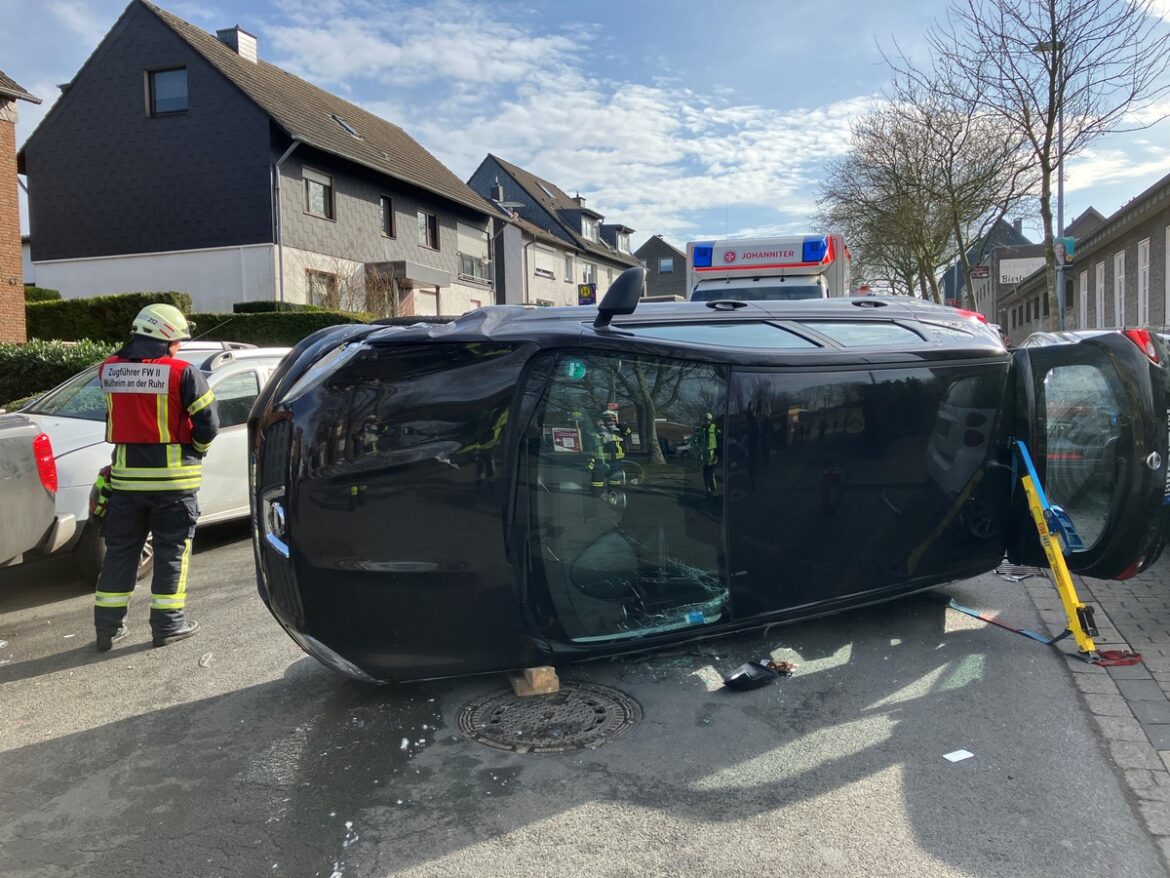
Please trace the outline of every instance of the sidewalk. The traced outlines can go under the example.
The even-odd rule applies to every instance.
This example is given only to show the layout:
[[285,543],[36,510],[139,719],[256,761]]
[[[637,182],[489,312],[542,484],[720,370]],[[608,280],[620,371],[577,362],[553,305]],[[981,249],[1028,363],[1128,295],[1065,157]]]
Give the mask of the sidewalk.
[[[1148,830],[1153,834],[1166,859],[1170,862],[1170,557],[1163,557],[1151,570],[1121,583],[1073,576],[1082,602],[1096,608],[1095,618],[1101,636],[1094,639],[1100,650],[1128,650],[1142,654],[1143,663],[1135,666],[1102,668],[1070,658],[1069,666],[1118,768],[1122,769]],[[1049,580],[1037,576],[1023,581],[1052,635],[1064,630],[1067,622],[1056,589]],[[1076,652],[1069,640],[1059,644],[1065,652]]]

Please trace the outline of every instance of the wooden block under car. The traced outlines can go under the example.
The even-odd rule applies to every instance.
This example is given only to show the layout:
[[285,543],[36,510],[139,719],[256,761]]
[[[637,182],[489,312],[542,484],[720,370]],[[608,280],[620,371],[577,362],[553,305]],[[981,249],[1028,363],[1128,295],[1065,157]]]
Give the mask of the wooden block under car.
[[542,666],[509,673],[508,678],[515,694],[519,697],[556,693],[560,688],[559,678],[555,668],[550,666]]

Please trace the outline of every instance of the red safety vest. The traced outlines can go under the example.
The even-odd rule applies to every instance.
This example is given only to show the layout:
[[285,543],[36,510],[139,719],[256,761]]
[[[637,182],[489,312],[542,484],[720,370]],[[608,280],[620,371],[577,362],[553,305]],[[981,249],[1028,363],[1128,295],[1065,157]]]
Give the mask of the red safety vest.
[[193,367],[187,361],[169,357],[135,361],[112,356],[103,362],[99,369],[101,387],[106,396],[108,410],[106,440],[114,444],[190,444],[192,440],[192,420],[181,400],[181,380],[184,370]]

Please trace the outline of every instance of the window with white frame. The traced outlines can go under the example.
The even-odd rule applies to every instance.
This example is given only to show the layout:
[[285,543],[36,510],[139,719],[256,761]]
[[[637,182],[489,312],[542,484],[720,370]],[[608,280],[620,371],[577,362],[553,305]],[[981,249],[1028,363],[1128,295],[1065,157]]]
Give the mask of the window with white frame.
[[459,264],[459,275],[485,281],[489,280],[488,269],[490,262],[488,232],[484,229],[458,222],[456,227]]
[[618,248],[620,252],[629,253],[630,251],[630,238],[628,233],[620,232],[617,237]]
[[587,216],[582,216],[582,235],[589,240],[597,240],[598,232],[598,225],[596,220]]
[[596,265],[584,261],[582,264],[581,283],[595,283],[597,279],[597,269]]
[[308,168],[302,168],[305,194],[305,212],[311,215],[332,220],[334,216],[334,194],[333,179],[329,176]]
[[1164,251],[1165,269],[1163,275],[1164,325],[1170,325],[1170,226],[1165,229],[1165,246]]
[[564,280],[567,282],[572,283],[574,279],[574,256],[570,253],[566,253],[564,259]]
[[533,266],[533,276],[555,279],[556,273],[555,269],[559,260],[555,250],[538,245],[532,248]]
[[612,268],[607,268],[605,276],[606,276],[606,285],[607,287],[612,284],[613,280],[613,272]]
[[1150,310],[1149,305],[1150,281],[1150,239],[1146,238],[1138,243],[1137,257],[1138,261],[1137,270],[1137,321],[1139,326],[1145,326],[1149,325]]
[[1087,306],[1088,302],[1088,271],[1082,271],[1079,275],[1079,323],[1078,328],[1083,329],[1087,328],[1088,310]]
[[1164,257],[1165,263],[1163,277],[1164,325],[1170,325],[1170,226],[1165,229],[1165,239]]
[[1119,328],[1125,326],[1125,251],[1114,254],[1114,327]]
[[674,273],[674,261],[673,257],[660,257],[658,260],[658,273],[661,274]]
[[1095,281],[1095,328],[1104,328],[1105,312],[1104,302],[1105,284],[1105,265],[1102,261],[1096,264]]

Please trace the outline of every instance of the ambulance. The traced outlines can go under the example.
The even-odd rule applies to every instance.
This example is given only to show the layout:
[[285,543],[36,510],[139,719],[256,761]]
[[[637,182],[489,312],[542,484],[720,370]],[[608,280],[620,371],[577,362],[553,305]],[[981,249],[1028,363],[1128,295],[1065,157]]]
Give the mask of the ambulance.
[[846,296],[850,295],[849,253],[842,236],[837,234],[790,236],[689,242],[687,246],[687,298],[691,301],[737,300],[741,301],[810,299]]

